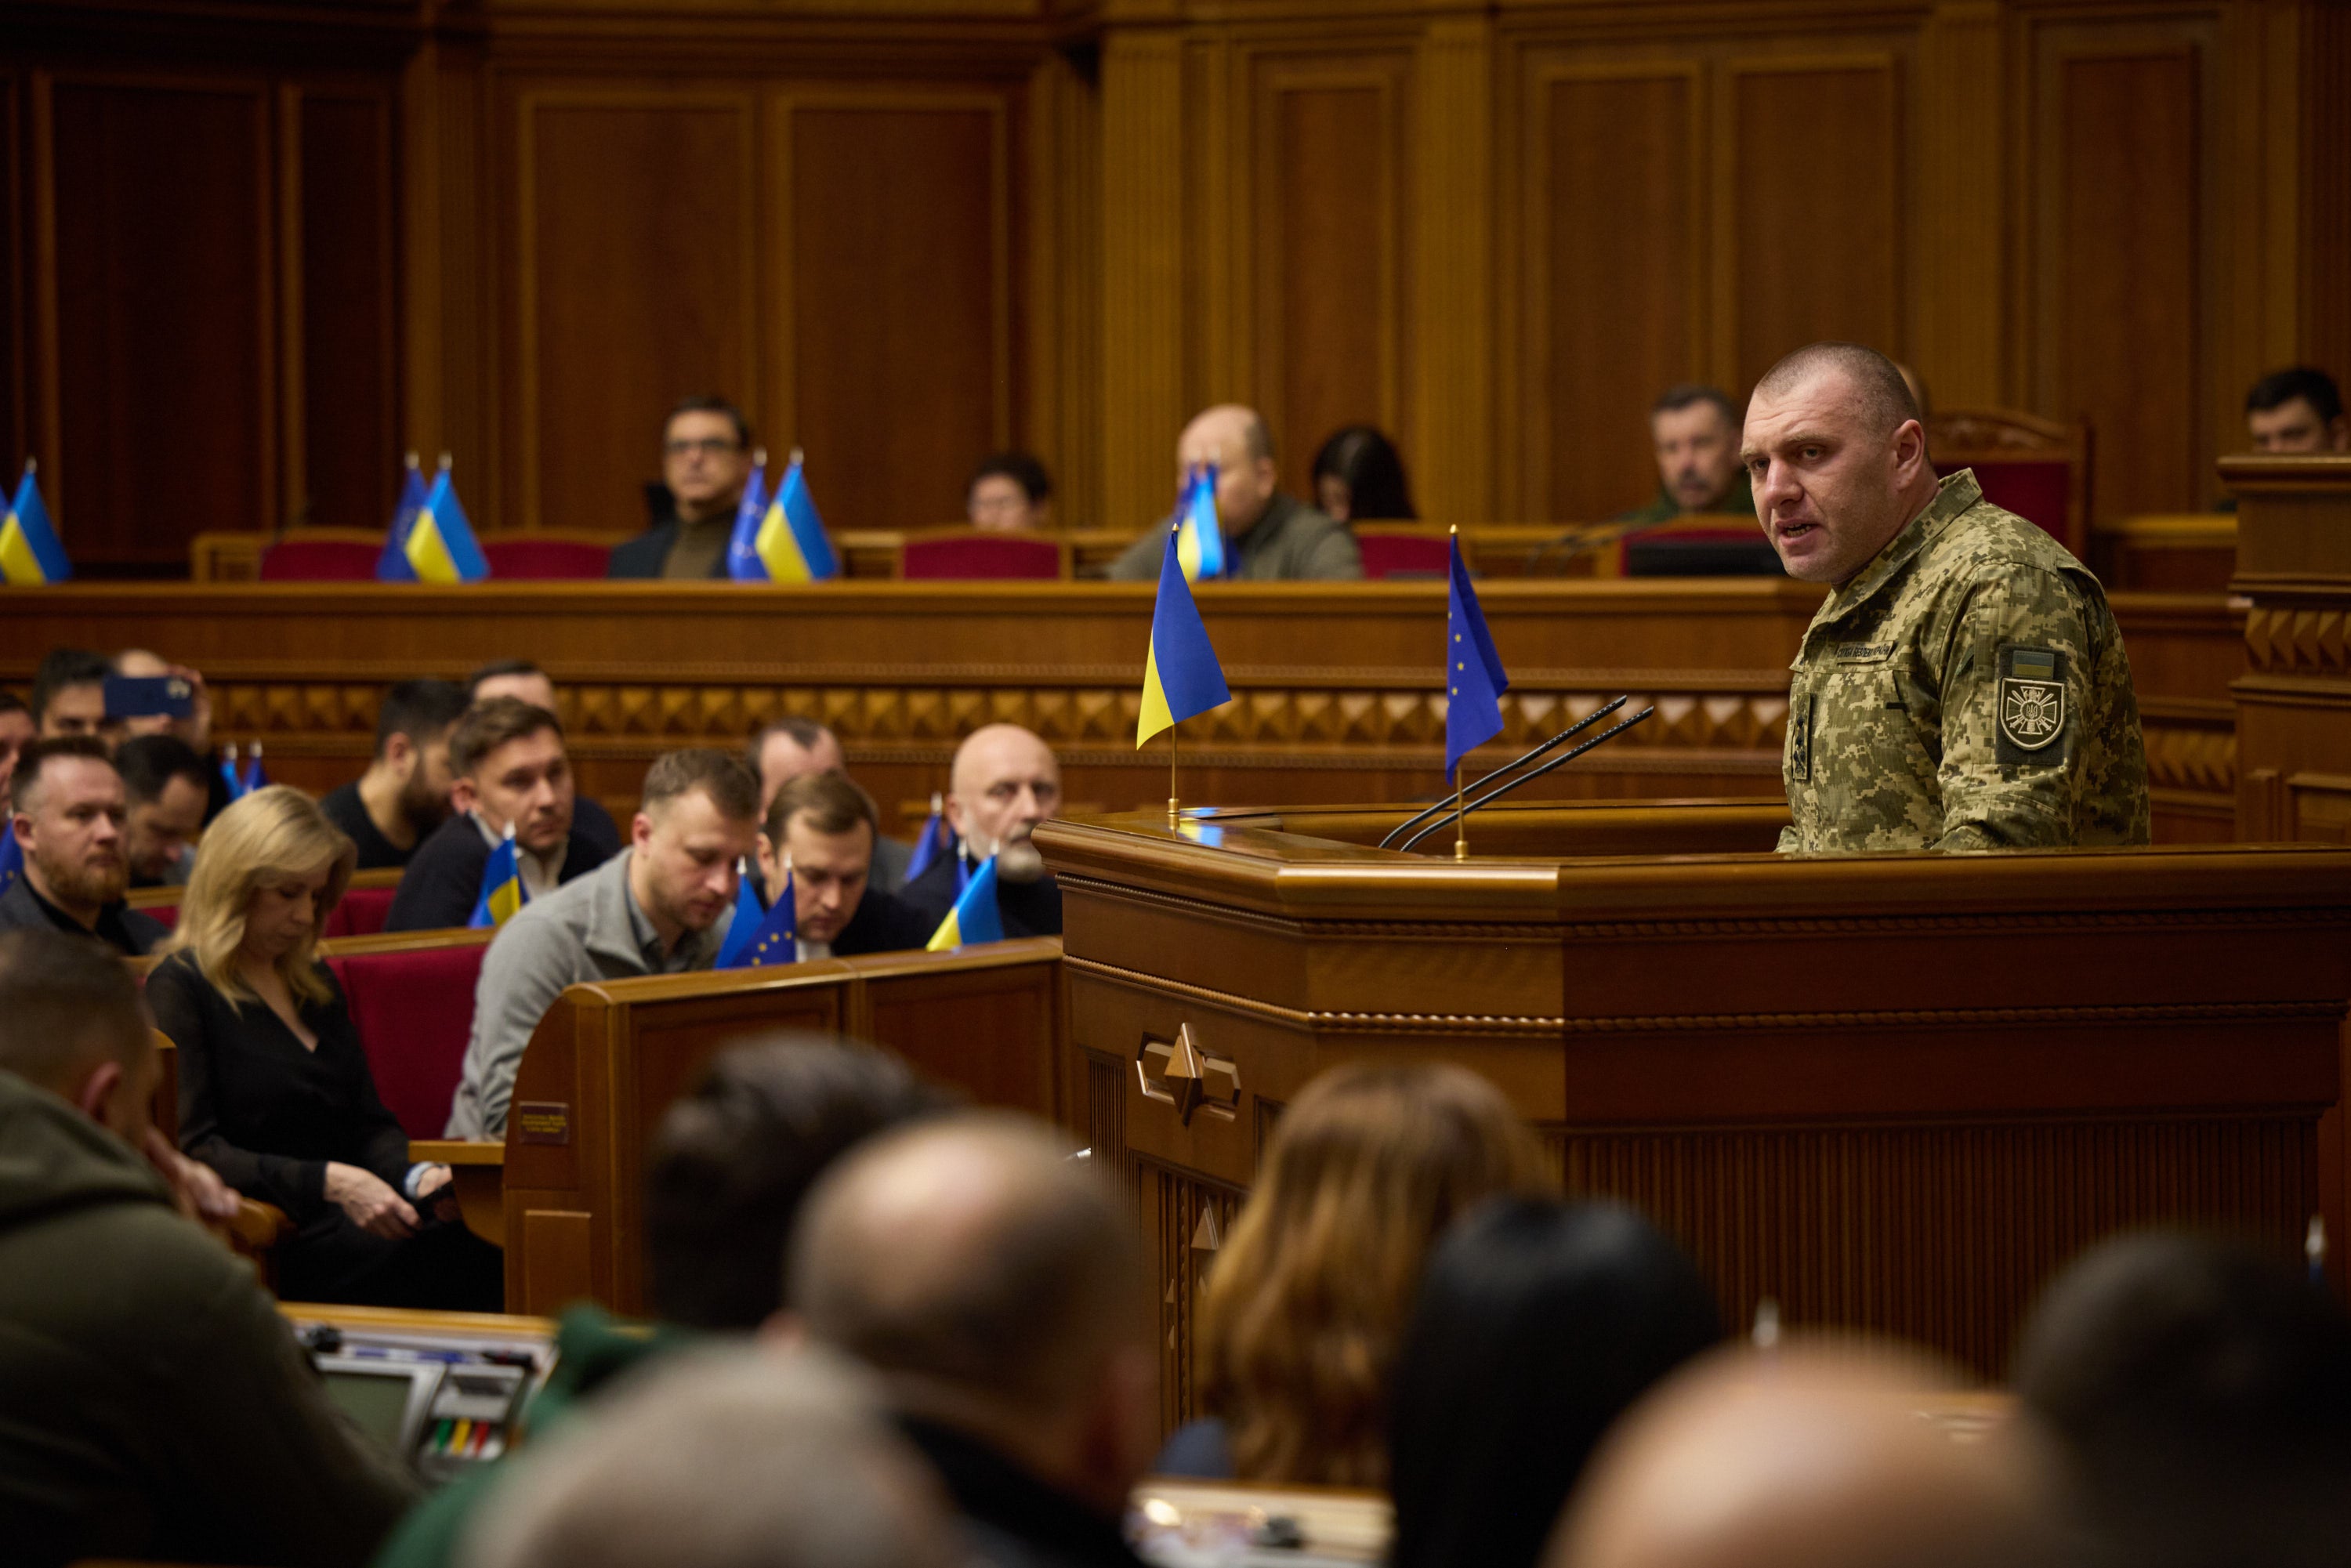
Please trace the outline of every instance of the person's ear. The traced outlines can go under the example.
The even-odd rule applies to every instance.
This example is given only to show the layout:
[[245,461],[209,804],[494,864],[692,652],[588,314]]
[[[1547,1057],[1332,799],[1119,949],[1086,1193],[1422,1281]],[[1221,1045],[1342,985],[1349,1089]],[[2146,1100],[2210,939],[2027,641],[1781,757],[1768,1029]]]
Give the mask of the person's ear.
[[395,732],[387,739],[384,754],[384,762],[391,768],[405,776],[412,768],[418,754],[417,749],[410,737],[402,732]]
[[94,1068],[69,1098],[78,1110],[92,1120],[108,1125],[106,1111],[123,1077],[123,1071],[120,1062],[106,1060]]
[[654,831],[654,823],[648,814],[641,811],[633,816],[631,827],[631,840],[632,847],[642,851],[649,845]]
[[471,778],[461,776],[453,781],[450,800],[453,812],[462,815],[475,810],[480,804],[479,795]]
[[963,805],[956,794],[952,789],[944,796],[944,817],[948,826],[960,837],[965,833],[965,816]]

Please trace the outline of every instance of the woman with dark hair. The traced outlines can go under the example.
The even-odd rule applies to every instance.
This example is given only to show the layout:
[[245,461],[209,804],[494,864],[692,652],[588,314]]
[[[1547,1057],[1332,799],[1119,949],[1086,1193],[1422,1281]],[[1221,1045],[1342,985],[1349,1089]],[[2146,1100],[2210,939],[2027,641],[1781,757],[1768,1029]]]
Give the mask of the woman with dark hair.
[[1417,519],[1400,455],[1389,438],[1374,426],[1357,425],[1343,428],[1328,438],[1318,451],[1312,471],[1318,507],[1328,516],[1340,522],[1368,520],[1414,520]]
[[1489,1201],[1455,1225],[1434,1249],[1396,1362],[1390,1434],[1390,1479],[1395,1527],[1389,1568],[1478,1563],[1479,1568],[1533,1568],[1563,1503],[1605,1430],[1654,1385],[1721,1337],[1714,1297],[1690,1260],[1634,1211],[1618,1206],[1510,1195]]

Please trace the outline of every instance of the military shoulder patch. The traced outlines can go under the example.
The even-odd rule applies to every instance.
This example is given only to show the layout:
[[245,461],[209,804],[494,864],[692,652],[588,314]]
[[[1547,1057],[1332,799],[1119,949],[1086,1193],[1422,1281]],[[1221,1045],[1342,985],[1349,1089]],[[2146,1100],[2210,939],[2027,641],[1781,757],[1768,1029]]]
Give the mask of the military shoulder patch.
[[2068,753],[2065,655],[2047,647],[2009,646],[2000,650],[1996,758],[2001,764],[2062,765]]

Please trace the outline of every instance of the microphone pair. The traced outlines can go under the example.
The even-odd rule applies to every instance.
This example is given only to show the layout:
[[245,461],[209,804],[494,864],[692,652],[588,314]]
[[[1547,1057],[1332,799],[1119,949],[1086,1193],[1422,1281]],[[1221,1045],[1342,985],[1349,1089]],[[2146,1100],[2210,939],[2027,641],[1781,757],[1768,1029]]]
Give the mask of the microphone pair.
[[[1630,696],[1621,695],[1515,759],[1465,787],[1456,799],[1462,815],[1474,811],[1514,789],[1573,760],[1651,716],[1655,711],[1654,704],[1570,750],[1470,800],[1468,794],[1535,760],[1625,705]],[[1376,847],[1407,852],[1421,840],[1443,827],[1457,801],[1439,801],[1395,826]],[[1393,844],[1395,838],[1425,821],[1429,823],[1399,845]]]

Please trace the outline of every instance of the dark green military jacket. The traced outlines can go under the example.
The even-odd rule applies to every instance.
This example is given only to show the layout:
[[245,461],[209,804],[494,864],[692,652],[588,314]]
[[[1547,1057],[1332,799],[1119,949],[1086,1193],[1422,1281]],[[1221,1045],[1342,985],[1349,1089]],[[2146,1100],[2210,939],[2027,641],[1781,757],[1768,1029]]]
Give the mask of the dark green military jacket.
[[1661,482],[1656,497],[1646,506],[1621,514],[1608,520],[1615,522],[1653,523],[1669,522],[1687,515],[1738,515],[1752,521],[1756,517],[1750,477],[1742,466],[1719,501],[1697,513],[1686,514],[1668,488]]
[[[1349,528],[1278,491],[1248,533],[1227,538],[1228,580],[1359,580],[1364,575],[1360,549]],[[1108,575],[1114,580],[1157,580],[1168,530],[1164,523],[1142,537],[1114,563]]]
[[1809,626],[1792,674],[1782,768],[1793,821],[1779,841],[1782,851],[1945,850],[2147,844],[2150,808],[2140,724],[2122,637],[2096,579],[2042,528],[1985,501],[1970,470],[1943,477],[1938,497],[1855,576],[1831,594]]

